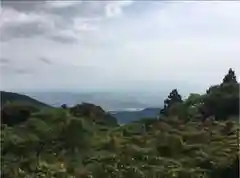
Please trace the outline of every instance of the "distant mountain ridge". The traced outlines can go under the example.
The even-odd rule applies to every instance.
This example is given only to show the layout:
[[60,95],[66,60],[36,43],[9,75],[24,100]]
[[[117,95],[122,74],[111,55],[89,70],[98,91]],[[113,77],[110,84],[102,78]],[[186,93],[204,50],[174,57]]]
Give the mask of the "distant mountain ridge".
[[140,93],[122,93],[114,92],[110,93],[98,92],[85,92],[81,93],[81,92],[76,93],[66,92],[26,92],[22,93],[25,94],[31,97],[40,101],[48,104],[52,106],[57,107],[61,106],[62,104],[66,104],[69,106],[73,106],[80,103],[84,102],[88,103],[92,103],[102,107],[104,110],[109,111],[122,111],[123,109],[134,108],[143,108],[154,107],[152,108],[158,107],[162,107],[158,105],[160,104],[164,97],[159,96],[156,94],[146,93],[148,94]]
[[146,109],[131,111],[109,111],[110,114],[116,118],[117,118],[119,124],[124,124],[144,118],[155,118],[159,115],[160,111],[160,108],[144,108]]
[[[118,107],[113,107],[117,109],[107,111],[109,114],[117,119],[118,123],[123,124],[138,120],[142,118],[153,118],[157,117],[160,111],[160,108],[152,107],[145,107],[146,105],[135,102],[125,101],[120,101],[119,105],[117,104]],[[12,102],[16,103],[17,102],[31,105],[39,107],[51,107],[51,106],[29,96],[24,94],[13,93],[13,92],[0,91],[1,93],[1,106],[2,106],[8,102]],[[84,98],[83,96],[83,100],[88,98],[89,97]],[[59,107],[61,106],[59,105],[64,103],[65,102],[59,104],[58,108]],[[131,107],[136,105],[136,108]],[[98,101],[102,101],[100,99],[100,97]],[[93,102],[92,102],[90,103],[97,104]],[[105,101],[107,100],[103,100],[103,102]],[[80,102],[78,103],[83,103],[81,102]]]
[[17,102],[27,104],[33,105],[39,107],[50,107],[50,106],[44,103],[30,97],[26,95],[10,92],[2,91],[1,91],[0,90],[1,106],[1,107],[8,102],[12,102],[16,103]]

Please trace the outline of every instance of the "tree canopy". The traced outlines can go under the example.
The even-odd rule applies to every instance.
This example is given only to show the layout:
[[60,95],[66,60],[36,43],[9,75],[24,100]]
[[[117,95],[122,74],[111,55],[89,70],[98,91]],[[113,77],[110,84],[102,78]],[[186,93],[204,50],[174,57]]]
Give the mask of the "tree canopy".
[[230,83],[235,83],[236,85],[237,81],[235,73],[235,70],[234,72],[232,68],[230,68],[228,72],[223,79],[223,83],[222,81],[223,84]]
[[177,89],[173,89],[168,96],[167,99],[164,100],[164,108],[159,112],[164,115],[168,115],[169,113],[168,114],[169,109],[175,104],[184,102],[183,101],[181,96],[178,92]]

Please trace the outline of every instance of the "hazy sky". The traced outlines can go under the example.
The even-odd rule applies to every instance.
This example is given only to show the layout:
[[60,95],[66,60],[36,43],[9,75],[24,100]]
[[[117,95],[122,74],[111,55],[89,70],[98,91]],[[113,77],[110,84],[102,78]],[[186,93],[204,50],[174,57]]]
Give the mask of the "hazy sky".
[[1,34],[1,57],[0,61],[1,79],[1,89],[8,90],[84,90],[149,89],[164,88],[167,84],[178,87],[194,86],[196,91],[220,82],[227,71],[231,66],[239,75],[240,67],[240,2],[235,1],[229,2],[203,2],[182,2],[172,1],[168,2],[120,1],[97,2],[77,1],[55,1],[51,2],[35,1],[20,2],[4,1],[1,10],[0,30]]

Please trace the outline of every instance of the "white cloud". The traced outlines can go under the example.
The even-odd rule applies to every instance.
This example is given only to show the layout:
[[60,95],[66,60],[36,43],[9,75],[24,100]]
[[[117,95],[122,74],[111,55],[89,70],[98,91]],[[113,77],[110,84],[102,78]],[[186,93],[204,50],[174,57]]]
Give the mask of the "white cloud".
[[73,26],[73,30],[80,31],[92,31],[97,30],[98,26],[97,28],[96,22],[100,21],[100,19],[93,18],[95,19],[87,19],[89,20],[83,19],[75,19],[74,22]]
[[48,8],[63,8],[71,6],[78,4],[78,5],[82,3],[81,2],[80,0],[76,1],[69,1],[71,0],[65,1],[61,1],[56,0],[52,1],[47,1],[46,6]]
[[110,18],[113,17],[115,17],[121,15],[123,10],[122,9],[127,6],[131,5],[134,2],[132,1],[113,1],[111,2],[110,0],[110,2],[106,4],[105,9],[106,16]]

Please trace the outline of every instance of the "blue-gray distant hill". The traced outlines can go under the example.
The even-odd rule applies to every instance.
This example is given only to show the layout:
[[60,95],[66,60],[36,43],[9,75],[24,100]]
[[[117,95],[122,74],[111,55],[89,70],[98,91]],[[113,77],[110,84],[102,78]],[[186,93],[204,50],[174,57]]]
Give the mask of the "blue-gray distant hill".
[[131,92],[74,92],[26,92],[22,94],[26,94],[40,101],[55,107],[58,107],[64,104],[68,105],[69,107],[83,102],[88,103],[92,103],[96,105],[101,106],[104,110],[109,111],[125,111],[125,109],[134,108],[140,108],[142,109],[147,108],[151,108],[160,107],[163,102],[165,96],[163,96],[157,93],[143,93],[135,92],[137,93]]
[[147,108],[142,110],[128,111],[109,111],[110,114],[116,118],[117,118],[119,124],[124,124],[141,119],[142,118],[154,118],[158,116],[160,111],[160,108]]

